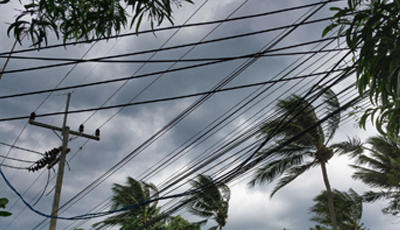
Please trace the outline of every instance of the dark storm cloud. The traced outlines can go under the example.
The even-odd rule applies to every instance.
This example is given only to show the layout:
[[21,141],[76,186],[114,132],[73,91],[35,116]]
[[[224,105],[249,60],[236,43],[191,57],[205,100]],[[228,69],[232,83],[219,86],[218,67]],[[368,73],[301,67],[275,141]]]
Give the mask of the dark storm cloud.
[[[138,179],[143,178],[154,164],[167,157],[193,136],[252,92],[253,88],[215,94],[189,115],[142,152],[140,146],[200,97],[188,98],[180,100],[126,107],[112,119],[107,121],[119,109],[103,110],[92,116],[92,111],[68,116],[68,124],[74,131],[85,121],[85,132],[91,133],[101,125],[101,140],[85,144],[86,138],[77,138],[70,142],[71,151],[67,157],[71,171],[66,167],[63,186],[61,204],[66,203],[80,192],[87,193],[86,187],[97,179],[109,178],[100,184],[94,183],[93,190],[69,208],[62,216],[72,216],[85,213],[98,204],[109,199],[112,183],[124,184],[127,175]],[[280,191],[271,200],[269,196],[274,184],[248,189],[247,182],[251,176],[232,187],[232,194],[227,229],[237,230],[242,229],[303,230],[315,225],[309,221],[308,209],[312,204],[312,198],[324,188],[319,168],[315,168]],[[245,60],[238,60],[215,65],[165,74],[133,101],[142,101],[189,94],[209,90],[235,70]],[[264,107],[263,113],[268,114],[272,111],[277,97],[304,91],[304,86],[312,83],[307,80],[301,83],[297,82],[275,84],[267,93],[272,93],[259,104],[230,123],[225,123],[221,130],[165,169],[146,177],[146,181],[160,184],[206,150],[252,116],[257,111]],[[143,74],[164,70],[172,64],[149,63],[139,70],[141,64],[121,64],[85,63],[78,66],[60,86],[68,86]],[[0,94],[4,95],[37,90],[54,88],[70,70],[71,66],[4,75],[0,83]],[[185,58],[217,57],[250,54],[258,51],[270,42],[280,31],[199,46],[193,49]],[[158,49],[174,31],[163,31],[113,40],[98,42],[85,58]],[[265,17],[226,23],[213,32],[206,40],[229,36],[291,24],[307,10],[299,10]],[[298,57],[284,57],[261,58],[230,82],[226,87],[259,82],[269,80]],[[71,94],[70,110],[100,107],[124,82],[77,89]],[[31,203],[36,201],[47,182],[47,172],[43,173],[33,185],[40,172],[17,171],[3,167],[6,175],[19,192],[28,191],[24,196]],[[28,125],[16,144],[43,152],[60,145],[60,140],[52,131]],[[48,94],[0,100],[1,118],[29,115]],[[209,1],[205,6],[190,22],[197,22],[224,19],[244,1]],[[252,0],[243,6],[232,17],[261,13],[303,4],[315,3],[315,1],[270,1]],[[334,188],[346,190],[352,185],[361,194],[366,188],[352,182],[345,159],[329,164],[330,177]],[[156,75],[129,81],[106,105],[120,104],[128,102],[160,75]],[[326,24],[320,23],[299,28],[275,47],[282,47],[321,38],[321,32]],[[171,46],[200,41],[214,26],[209,26],[183,28],[166,46]],[[78,45],[23,54],[33,56],[81,58],[91,45]],[[395,230],[397,226],[390,224],[388,217],[372,217],[380,215],[379,208],[367,206],[363,221],[369,229]],[[1,141],[11,144],[15,141],[26,121],[0,122]],[[64,111],[66,91],[54,93],[38,110],[38,114],[52,112]],[[24,221],[15,220],[7,229],[30,229],[44,219],[33,212],[26,210],[22,214]],[[53,193],[46,195],[54,186],[54,171],[50,169],[50,181],[45,194],[35,208],[49,214]],[[4,183],[0,182],[1,195],[10,198],[10,204],[17,204],[10,210],[16,215],[25,207]],[[202,2],[195,2],[195,6],[185,5],[176,11],[176,25],[180,25]],[[158,53],[153,59],[178,59],[188,51],[188,47]],[[7,69],[17,69],[50,63],[12,59]],[[5,24],[1,31],[1,52],[8,52],[14,40],[7,38]],[[9,156],[36,160],[41,156],[12,150]],[[116,172],[105,173],[129,154],[132,158],[126,165]],[[61,126],[63,116],[58,116],[54,119],[50,117],[36,118],[41,122]],[[224,160],[236,149],[197,172],[201,172],[216,164],[225,165]],[[8,10],[0,15],[1,21],[11,21],[14,12]],[[129,60],[145,60],[152,54],[144,54],[120,59]],[[342,128],[337,135],[337,140],[343,140],[351,128]],[[326,9],[315,15],[313,19],[329,16],[331,12]],[[69,221],[58,221],[60,229],[73,227]],[[102,219],[94,219],[83,225],[83,229],[89,229],[91,224]],[[11,222],[11,218],[1,219],[3,227]],[[196,63],[180,63],[171,68],[187,66]],[[1,154],[6,154],[9,148],[1,145]],[[303,51],[313,46],[306,46],[294,50]],[[22,165],[8,160],[7,164]],[[199,219],[186,214],[193,221]],[[28,48],[29,40],[22,47]],[[361,130],[352,130],[355,134]],[[185,182],[195,175],[190,175]],[[2,11],[7,7],[1,6]]]

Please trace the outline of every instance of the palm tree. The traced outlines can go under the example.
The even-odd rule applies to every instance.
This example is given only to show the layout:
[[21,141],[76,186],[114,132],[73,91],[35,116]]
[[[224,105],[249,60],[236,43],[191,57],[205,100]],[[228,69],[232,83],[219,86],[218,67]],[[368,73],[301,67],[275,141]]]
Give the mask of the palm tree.
[[376,136],[368,139],[367,143],[371,145],[371,148],[363,147],[369,151],[371,155],[360,154],[356,159],[355,165],[350,165],[357,170],[352,177],[353,179],[360,180],[373,188],[379,188],[381,191],[370,191],[364,194],[363,196],[366,201],[372,202],[381,199],[390,199],[389,206],[383,209],[384,213],[395,215],[400,214],[400,143],[399,139],[394,139],[384,136]]
[[[362,229],[363,224],[361,222],[363,207],[362,202],[362,198],[351,188],[348,192],[340,191],[335,189],[333,192],[333,198],[335,206],[335,209],[338,226],[340,230],[358,230]],[[324,191],[313,199],[314,202],[317,202],[309,209],[314,215],[310,220],[321,224],[327,226],[331,226],[331,220],[329,210],[329,206],[327,198],[327,193],[325,189]]]
[[[329,146],[328,143],[333,137],[339,125],[341,117],[339,112],[329,117],[325,129],[319,125],[305,133],[302,137],[298,138],[273,153],[277,159],[269,162],[256,170],[256,174],[250,182],[251,186],[268,183],[280,177],[281,177],[278,183],[271,193],[271,197],[280,189],[288,184],[305,172],[313,167],[320,166],[322,171],[323,179],[327,192],[330,213],[333,230],[337,229],[336,219],[335,215],[331,187],[328,178],[326,166],[328,161],[334,154],[355,153],[360,151],[361,142],[357,139],[353,139]],[[298,134],[319,121],[314,107],[311,103],[296,95],[292,95],[287,98],[277,102],[276,109],[277,115],[263,125],[262,130],[263,135],[267,136],[274,135],[276,141],[269,148],[262,150],[259,154],[265,153]],[[340,104],[334,92],[330,90],[326,90],[323,94],[323,102],[325,113],[328,114],[339,108]],[[281,124],[287,124],[282,126]]]
[[209,230],[215,230],[219,227],[220,230],[225,226],[227,222],[229,205],[230,195],[230,191],[229,187],[224,184],[218,184],[209,176],[199,174],[196,179],[190,182],[194,189],[198,189],[200,192],[194,193],[190,199],[194,199],[187,206],[190,213],[206,219],[197,224],[204,225],[210,218],[215,220],[218,225],[213,227],[209,228]]
[[[116,210],[151,199],[156,198],[158,191],[155,185],[141,181],[138,181],[128,176],[125,186],[115,183],[112,188],[113,194],[111,201],[112,203],[111,210]],[[150,219],[159,214],[159,209],[156,202],[151,203],[145,204],[131,209],[127,209],[114,216],[109,217],[102,221],[94,224],[93,228],[97,230],[103,229],[107,227],[119,225],[121,226],[120,230],[127,229],[133,229],[146,223]],[[157,226],[152,226],[146,230],[155,229]]]

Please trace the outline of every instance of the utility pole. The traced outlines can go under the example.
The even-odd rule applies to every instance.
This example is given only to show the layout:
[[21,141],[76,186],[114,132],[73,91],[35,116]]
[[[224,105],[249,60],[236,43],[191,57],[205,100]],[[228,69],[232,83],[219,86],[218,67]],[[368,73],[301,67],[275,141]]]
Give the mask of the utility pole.
[[[70,131],[70,128],[66,124],[69,104],[71,93],[68,93],[63,123],[62,128],[37,122],[34,121],[34,113],[29,120],[29,124],[30,124],[46,128],[51,129],[55,131],[61,131],[62,137],[63,135],[62,142],[62,148],[61,153],[59,159],[59,166],[56,183],[52,208],[51,215],[54,216],[58,216],[58,212],[60,200],[62,184],[65,164],[66,156],[68,149],[69,136],[70,134],[95,140],[100,140],[99,135],[99,130],[96,130],[96,136],[91,135],[83,133],[83,127],[81,124],[80,132]],[[49,230],[56,230],[57,218],[51,218],[49,228]]]

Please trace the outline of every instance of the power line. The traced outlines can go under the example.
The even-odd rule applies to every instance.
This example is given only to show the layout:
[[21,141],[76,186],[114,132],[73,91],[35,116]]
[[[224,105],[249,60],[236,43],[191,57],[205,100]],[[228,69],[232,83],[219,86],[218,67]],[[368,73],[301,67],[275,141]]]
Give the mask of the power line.
[[[259,86],[262,85],[275,83],[280,82],[284,82],[306,78],[324,74],[328,73],[329,72],[324,72],[313,74],[285,79],[272,81],[268,81],[264,82],[238,86],[234,87],[230,87],[222,89],[216,89],[204,92],[195,93],[182,96],[178,96],[159,99],[150,100],[139,102],[135,102],[115,105],[99,107],[97,108],[93,108],[77,110],[72,110],[68,111],[68,114],[72,114],[79,113],[94,111],[105,110],[123,107],[146,104],[163,102],[182,99],[186,98],[211,95],[217,93],[246,88]],[[52,112],[54,113],[36,114],[36,117],[45,117],[50,116],[61,115],[66,114],[63,112]],[[16,120],[27,119],[30,117],[28,116],[22,116],[18,117],[6,118],[0,119],[0,122]],[[332,72],[339,72],[348,69],[340,69],[339,70],[335,70]]]
[[[204,41],[199,44],[195,43],[191,43],[183,45],[175,46],[173,47],[163,48],[162,51],[180,48],[196,45],[202,45],[222,41],[234,39],[241,38],[274,31],[287,29],[288,28],[296,28],[299,26],[307,25],[331,20],[333,18],[331,17],[328,18],[318,19],[302,23],[279,27],[247,33],[245,33],[238,35],[230,36],[222,38]],[[66,66],[76,64],[76,60],[71,62],[61,63],[57,64],[47,65],[20,69],[5,71],[0,72],[0,74],[6,74],[22,72],[52,68]],[[156,50],[151,50],[140,52],[136,52],[135,55],[148,53],[159,52],[162,50],[158,49]],[[107,58],[118,58],[126,56],[130,56],[133,54],[125,54],[123,55],[115,55]],[[94,60],[100,60],[104,58],[95,58]]]
[[29,149],[21,147],[20,147],[13,145],[7,144],[3,142],[0,142],[1,145],[3,145],[18,149],[29,152],[38,154],[39,155],[43,156],[43,153]]
[[[60,87],[55,89],[43,90],[36,91],[16,94],[1,96],[0,95],[0,99],[12,98],[15,97],[32,95],[52,92],[69,90],[74,89],[87,87],[106,84],[135,79],[161,74],[169,73],[195,68],[211,65],[218,64],[231,60],[221,60],[205,63],[199,64],[178,68],[160,71],[139,75],[114,79],[109,80],[77,85],[65,87]],[[272,49],[269,51],[264,52],[264,54],[272,52],[275,52],[287,49],[295,48],[296,47],[308,45],[316,43],[319,43],[323,41],[332,41],[335,39],[333,38],[322,39],[310,42],[307,42],[289,46],[275,49]],[[251,57],[257,57],[259,58],[264,56],[261,54],[255,54]],[[315,54],[314,52],[310,54]]]
[[5,158],[5,159],[17,161],[25,163],[35,163],[35,161],[24,160],[16,158],[8,157],[1,155],[0,154],[0,158]]
[[[244,67],[239,69],[238,67],[238,70],[243,71],[243,68],[246,66],[242,66]],[[274,46],[279,40],[273,44]],[[251,64],[254,62],[249,62],[247,63]],[[291,32],[290,30],[287,34],[286,32],[286,35]],[[270,46],[265,49],[268,49],[272,46]],[[138,149],[142,148],[141,145]],[[92,186],[93,185],[89,185],[88,187]],[[309,18],[307,16],[307,18],[305,20]],[[123,167],[121,166],[117,168]],[[127,158],[122,159],[124,160]],[[283,37],[279,38],[282,39],[282,38]],[[76,197],[72,198],[73,199]],[[226,84],[225,82],[224,84]]]
[[[199,62],[222,61],[229,61],[241,59],[245,59],[252,58],[256,56],[265,57],[290,56],[309,54],[317,53],[322,53],[338,51],[343,51],[350,50],[350,48],[346,47],[344,48],[340,48],[330,49],[315,51],[304,51],[281,53],[277,53],[269,54],[276,51],[270,51],[267,53],[257,53],[244,55],[234,56],[202,58],[178,59],[162,59],[130,60],[108,60],[114,58],[103,57],[100,59],[87,59],[65,58],[39,57],[19,56],[12,56],[13,59],[28,60],[53,61],[61,61],[77,63],[115,63],[119,64],[124,63],[163,63],[194,62]],[[0,58],[8,58],[6,57],[0,56]],[[325,39],[320,39],[322,40],[331,39],[327,38]],[[290,48],[294,48],[291,45]],[[280,47],[279,50],[283,50]]]
[[[103,38],[91,40],[83,41],[72,42],[59,44],[43,47],[39,50],[53,49],[51,48],[64,47],[80,44],[86,44],[90,42],[120,38],[130,36],[137,36],[141,34],[150,33],[155,33],[163,31],[184,28],[189,27],[193,27],[206,25],[217,24],[223,22],[228,22],[246,19],[266,16],[274,14],[278,14],[284,12],[298,10],[315,6],[327,3],[343,1],[345,0],[328,0],[320,2],[317,3],[309,4],[283,9],[278,10],[264,13],[238,17],[229,19],[211,21],[207,22],[194,23],[185,25],[173,26],[151,30],[140,31],[136,33],[130,33],[112,36],[108,38]],[[20,53],[28,52],[37,51],[37,48],[30,48],[28,49],[19,50],[11,52],[4,52],[0,53],[0,55],[6,55]]]

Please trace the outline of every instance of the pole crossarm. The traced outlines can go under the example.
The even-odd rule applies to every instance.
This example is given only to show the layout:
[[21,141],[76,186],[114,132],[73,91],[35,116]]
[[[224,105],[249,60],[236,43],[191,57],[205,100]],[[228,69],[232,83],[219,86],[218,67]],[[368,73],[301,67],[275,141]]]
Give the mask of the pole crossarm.
[[[63,132],[62,131],[64,130],[60,127],[59,127],[42,123],[34,121],[35,120],[30,119],[28,123],[32,125],[34,125],[50,129],[57,131]],[[69,134],[75,135],[80,137],[84,137],[90,139],[96,140],[99,141],[101,137],[95,136],[88,134],[83,133],[74,131],[69,131]]]

